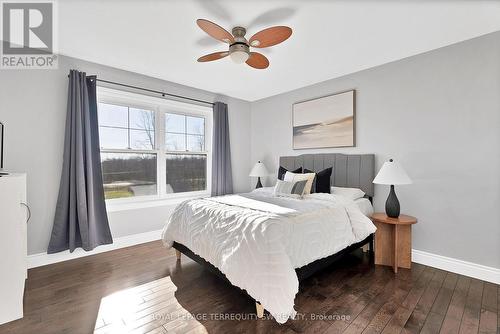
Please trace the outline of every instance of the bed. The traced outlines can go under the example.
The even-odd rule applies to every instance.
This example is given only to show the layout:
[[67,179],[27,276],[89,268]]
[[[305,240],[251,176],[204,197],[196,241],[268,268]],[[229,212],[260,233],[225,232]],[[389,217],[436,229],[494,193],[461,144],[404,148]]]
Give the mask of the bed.
[[166,246],[176,248],[179,259],[182,253],[208,268],[248,294],[256,300],[257,316],[262,316],[264,307],[280,324],[295,316],[294,301],[300,281],[331,264],[346,254],[366,245],[373,251],[373,235],[375,227],[367,216],[370,211],[373,192],[374,154],[355,155],[333,154],[307,154],[293,157],[280,157],[279,164],[289,170],[301,167],[316,171],[333,166],[331,186],[359,188],[364,191],[367,198],[355,201],[333,194],[310,194],[301,199],[276,197],[269,188],[258,189],[249,193],[190,200],[181,203],[173,212],[163,232],[162,238]]

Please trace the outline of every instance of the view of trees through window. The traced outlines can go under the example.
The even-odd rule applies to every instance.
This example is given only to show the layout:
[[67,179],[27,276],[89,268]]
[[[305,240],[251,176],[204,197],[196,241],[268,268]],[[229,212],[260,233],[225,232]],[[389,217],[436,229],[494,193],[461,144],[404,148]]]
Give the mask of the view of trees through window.
[[[155,111],[99,102],[98,110],[101,159],[105,197],[107,199],[155,195],[196,191],[202,191],[207,189],[207,154],[205,146],[205,118],[196,116],[173,113],[163,113],[159,119]],[[165,176],[164,191],[158,187],[158,169]],[[164,120],[164,130],[161,134],[156,119]],[[155,137],[160,138],[162,146],[155,142]],[[163,155],[163,164],[159,159],[158,155]]]
[[196,154],[197,155],[177,154],[167,154],[166,171],[167,193],[171,192],[173,193],[206,190],[206,166],[207,160],[206,155]]
[[157,154],[116,153],[101,153],[101,163],[102,167],[105,198],[108,199],[149,195],[157,195]]

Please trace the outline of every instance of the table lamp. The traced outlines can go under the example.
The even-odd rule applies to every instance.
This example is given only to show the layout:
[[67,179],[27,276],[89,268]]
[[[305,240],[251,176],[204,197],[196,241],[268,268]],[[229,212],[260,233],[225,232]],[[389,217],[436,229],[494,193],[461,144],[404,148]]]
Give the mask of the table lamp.
[[251,171],[249,175],[251,177],[257,177],[258,179],[258,181],[256,185],[256,189],[261,188],[262,188],[261,177],[264,177],[270,174],[264,164],[260,161],[258,161],[254,166]]
[[411,184],[412,182],[400,164],[396,162],[392,159],[388,160],[390,161],[385,162],[373,181],[374,184],[390,185],[390,192],[385,205],[385,210],[388,217],[394,218],[398,218],[400,214],[400,204],[394,190],[394,185],[400,185]]

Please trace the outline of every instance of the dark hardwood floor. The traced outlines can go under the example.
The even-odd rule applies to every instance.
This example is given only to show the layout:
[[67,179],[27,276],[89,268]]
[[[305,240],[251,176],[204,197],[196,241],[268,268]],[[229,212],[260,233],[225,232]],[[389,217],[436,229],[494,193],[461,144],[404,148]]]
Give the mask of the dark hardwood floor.
[[297,318],[281,326],[271,319],[255,319],[254,303],[251,299],[184,256],[181,264],[177,262],[173,250],[165,250],[158,241],[29,270],[25,295],[25,318],[0,326],[0,333],[69,333],[211,333],[433,333],[500,333],[500,289],[497,285],[416,264],[409,270],[402,269],[396,276],[389,267],[375,266],[368,261],[367,255],[357,251],[340,262],[302,283],[296,299]]

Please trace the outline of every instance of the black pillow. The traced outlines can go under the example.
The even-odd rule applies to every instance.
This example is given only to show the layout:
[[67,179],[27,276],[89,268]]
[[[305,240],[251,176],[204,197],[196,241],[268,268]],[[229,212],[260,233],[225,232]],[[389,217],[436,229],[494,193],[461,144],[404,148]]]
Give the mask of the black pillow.
[[315,173],[315,178],[313,182],[313,186],[311,190],[311,193],[331,193],[331,187],[330,183],[331,175],[334,167],[330,167],[316,173],[312,171],[307,169],[304,169],[304,173]]
[[[280,165],[278,172],[278,179],[280,180],[284,180],[284,176],[288,170],[285,168],[281,166]],[[290,172],[294,173],[302,173],[302,167],[299,167],[299,168]]]

